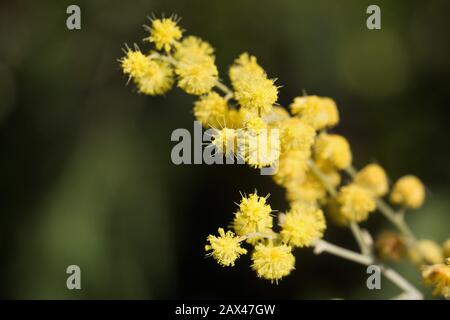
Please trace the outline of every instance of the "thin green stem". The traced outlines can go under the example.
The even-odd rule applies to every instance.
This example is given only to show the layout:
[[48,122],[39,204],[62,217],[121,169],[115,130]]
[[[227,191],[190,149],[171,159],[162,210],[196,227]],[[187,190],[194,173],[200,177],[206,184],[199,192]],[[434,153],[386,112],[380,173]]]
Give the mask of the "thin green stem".
[[363,255],[371,256],[371,250],[365,241],[360,228],[358,224],[357,223],[352,221],[351,223],[350,221],[350,228],[359,246],[360,250]]
[[233,97],[234,94],[232,90],[227,86],[220,81],[216,81],[215,87],[222,91],[225,95],[225,100],[228,100]]
[[383,199],[379,198],[376,201],[378,210],[393,224],[407,237],[408,242],[410,246],[414,246],[416,239],[413,233],[409,227],[404,220],[403,216],[397,214]]
[[373,259],[371,257],[364,255],[358,253],[338,246],[330,243],[324,240],[319,239],[314,242],[314,253],[319,254],[323,252],[327,252],[336,256],[364,265],[370,265],[373,263]]
[[395,284],[404,291],[403,295],[396,297],[397,299],[408,300],[423,300],[423,294],[409,282],[404,278],[396,271],[388,267],[382,266],[382,272],[385,277]]

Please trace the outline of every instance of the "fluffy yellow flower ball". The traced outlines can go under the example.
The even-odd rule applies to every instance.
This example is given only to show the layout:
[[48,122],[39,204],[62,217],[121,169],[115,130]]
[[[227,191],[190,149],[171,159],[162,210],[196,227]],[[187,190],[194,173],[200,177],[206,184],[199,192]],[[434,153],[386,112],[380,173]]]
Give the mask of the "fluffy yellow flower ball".
[[316,135],[316,131],[310,126],[297,118],[289,118],[281,123],[281,142],[282,150],[288,151],[289,150],[294,150],[299,151],[304,153],[306,158],[310,156],[311,148],[314,142],[314,139]]
[[235,98],[243,108],[255,111],[259,114],[267,114],[271,109],[273,104],[277,101],[278,95],[278,90],[273,81],[264,77],[253,76],[249,76],[247,80],[239,82],[239,85],[235,86]]
[[304,121],[310,125],[315,129],[318,130],[334,126],[339,122],[339,117],[338,110],[335,103],[332,99],[324,97],[312,96],[306,96],[302,97],[296,97],[293,102],[290,106],[293,114],[298,116]]
[[172,67],[167,63],[163,61],[153,60],[150,61],[144,74],[138,77],[134,78],[138,88],[139,92],[150,95],[160,95],[165,93],[172,88],[174,81],[174,77]]
[[384,170],[380,165],[376,164],[369,164],[357,173],[354,181],[358,185],[367,189],[373,192],[377,196],[382,196],[386,194],[388,190],[388,180],[386,174]]
[[[233,222],[233,227],[236,233],[241,236],[256,233],[272,234],[273,218],[271,215],[272,210],[269,204],[266,203],[266,197],[259,197],[256,192],[247,196],[243,196],[239,205],[239,211],[235,215]],[[255,243],[262,238],[255,236],[247,239],[247,242],[251,243]]]
[[207,240],[210,244],[205,246],[205,251],[213,251],[207,255],[212,255],[214,259],[216,259],[219,264],[223,266],[234,266],[235,262],[239,257],[241,255],[247,253],[247,250],[241,247],[240,244],[244,239],[243,237],[236,237],[233,232],[229,231],[225,232],[223,228],[218,228],[219,237],[212,235],[207,236]]
[[194,115],[197,121],[201,122],[204,127],[209,127],[216,128],[221,127],[225,124],[226,126],[227,113],[228,109],[227,102],[222,96],[215,92],[211,92],[206,95],[201,97],[195,102],[194,107]]
[[244,108],[259,115],[264,115],[270,112],[274,103],[276,103],[278,96],[278,89],[274,84],[274,80],[268,79],[264,70],[256,63],[256,58],[245,53],[238,58],[230,68],[229,74],[235,93],[235,98],[243,108]]
[[375,210],[376,204],[372,193],[366,189],[359,186],[355,184],[351,184],[345,186],[341,188],[337,197],[337,201],[340,206],[340,211],[343,216],[347,219],[351,221],[360,222],[367,219],[369,213]]
[[150,35],[147,40],[155,44],[155,47],[159,50],[163,49],[167,52],[169,51],[174,43],[182,37],[182,30],[177,26],[177,22],[170,18],[165,18],[161,19],[153,19],[150,29]]
[[391,202],[395,204],[401,205],[412,208],[419,208],[423,204],[425,197],[425,188],[423,184],[416,176],[411,175],[407,175],[402,177],[394,184],[390,197]]
[[295,258],[291,252],[292,248],[286,244],[276,245],[259,243],[256,246],[251,258],[253,262],[252,267],[257,273],[258,277],[277,282],[285,276],[289,275],[294,268],[295,262]]
[[207,93],[214,87],[218,80],[218,71],[216,66],[212,57],[207,56],[200,59],[181,59],[176,65],[175,71],[179,78],[178,81],[178,86],[189,94],[200,95]]
[[120,61],[123,72],[133,78],[137,78],[143,76],[147,72],[150,63],[150,59],[139,50],[127,49],[126,54]]
[[284,215],[282,224],[281,225],[281,237],[282,241],[290,245],[300,247],[310,246],[314,240],[322,238],[326,225],[323,211],[317,207],[306,204],[297,204],[289,211]]
[[345,169],[350,165],[352,160],[352,156],[349,143],[345,138],[339,135],[333,134],[327,134],[325,133],[318,136],[314,148],[314,152],[316,161],[325,165],[330,165],[335,167],[339,169]]

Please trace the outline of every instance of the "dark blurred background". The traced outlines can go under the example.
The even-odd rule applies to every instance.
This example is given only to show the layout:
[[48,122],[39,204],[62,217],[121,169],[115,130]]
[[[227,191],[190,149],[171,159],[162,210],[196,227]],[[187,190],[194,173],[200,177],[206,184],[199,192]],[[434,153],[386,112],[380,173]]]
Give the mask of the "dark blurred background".
[[[367,291],[365,268],[326,254],[314,256],[310,249],[296,250],[296,271],[277,285],[258,279],[250,268],[248,256],[240,259],[235,268],[223,268],[204,256],[205,237],[230,221],[240,198],[239,191],[269,193],[272,207],[281,210],[287,209],[283,191],[269,179],[244,166],[172,165],[170,133],[176,128],[193,129],[192,104],[195,98],[175,89],[162,98],[139,95],[122,74],[118,62],[125,44],[140,43],[147,34],[141,26],[148,21],[146,16],[176,13],[183,18],[181,24],[188,34],[196,35],[210,42],[215,48],[221,77],[227,81],[226,69],[241,52],[247,51],[257,56],[260,63],[282,88],[278,101],[284,106],[303,92],[333,97],[338,103],[342,120],[335,131],[348,137],[351,142],[357,168],[375,160],[387,168],[391,181],[408,172],[421,176],[428,189],[428,200],[422,209],[407,214],[407,220],[419,236],[442,242],[449,234],[449,134],[448,115],[450,80],[449,1],[261,1],[140,0],[136,1],[38,1],[2,0],[0,7],[0,298],[313,298],[387,298],[400,292],[386,280],[382,282],[382,292]],[[325,235],[325,239],[353,249],[357,247],[348,231],[330,226]],[[82,30],[69,32],[66,27],[66,9],[69,4],[80,5],[82,13]],[[382,31],[371,31],[366,28],[366,9],[371,3],[381,6]],[[82,271],[82,291],[66,289],[66,266],[78,264]],[[420,285],[419,273],[407,261],[397,267],[415,284]],[[363,225],[377,233],[388,225],[378,214]]]

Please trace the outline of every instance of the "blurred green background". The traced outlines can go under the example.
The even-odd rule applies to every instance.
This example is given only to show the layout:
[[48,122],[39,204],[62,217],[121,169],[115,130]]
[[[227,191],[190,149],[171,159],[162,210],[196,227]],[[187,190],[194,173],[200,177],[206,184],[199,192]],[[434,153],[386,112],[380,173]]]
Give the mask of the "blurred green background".
[[[399,292],[385,280],[381,292],[367,290],[365,268],[329,255],[314,256],[310,249],[296,250],[296,271],[277,285],[258,279],[250,268],[248,256],[240,259],[235,268],[224,269],[204,256],[205,237],[230,221],[240,196],[238,191],[270,193],[272,208],[286,210],[283,191],[269,179],[244,166],[173,165],[170,160],[170,133],[176,128],[193,128],[192,104],[195,98],[175,89],[162,98],[138,95],[121,73],[118,62],[125,44],[140,43],[146,34],[141,25],[148,22],[146,16],[176,13],[182,17],[181,25],[187,32],[209,41],[215,48],[220,74],[227,82],[226,69],[241,52],[247,51],[257,56],[260,63],[282,88],[278,101],[285,106],[305,89],[308,93],[333,97],[339,105],[342,121],[335,131],[346,136],[351,142],[357,168],[375,160],[386,168],[392,181],[407,172],[421,176],[428,189],[428,202],[419,210],[408,213],[407,220],[420,236],[441,242],[449,236],[450,208],[449,124],[450,47],[448,19],[449,1],[261,1],[140,0],[136,1],[40,1],[2,0],[0,8],[0,298],[270,298],[386,298]],[[70,4],[80,5],[82,13],[82,30],[69,32],[66,27],[66,7]],[[366,9],[369,4],[379,4],[382,14],[382,31],[369,31],[366,27]],[[358,248],[347,230],[330,227],[325,234],[326,239],[353,249]],[[66,290],[66,266],[78,264],[82,271],[82,291]],[[398,267],[414,283],[420,285],[419,273],[406,261]],[[378,214],[363,225],[376,233],[388,226]]]

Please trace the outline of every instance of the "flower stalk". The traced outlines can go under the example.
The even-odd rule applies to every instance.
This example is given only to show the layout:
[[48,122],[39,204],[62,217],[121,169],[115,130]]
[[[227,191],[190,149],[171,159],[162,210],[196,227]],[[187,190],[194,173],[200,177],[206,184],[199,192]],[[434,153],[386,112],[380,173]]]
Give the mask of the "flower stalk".
[[[314,253],[319,254],[326,252],[350,261],[367,266],[374,264],[375,262],[373,258],[367,255],[358,253],[335,245],[323,240],[316,240],[314,244]],[[423,300],[423,294],[419,291],[409,282],[396,271],[384,265],[377,263],[383,275],[402,290],[404,292],[393,299],[414,300]]]

